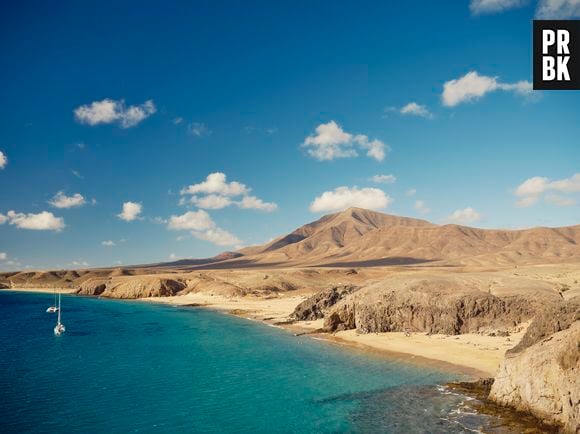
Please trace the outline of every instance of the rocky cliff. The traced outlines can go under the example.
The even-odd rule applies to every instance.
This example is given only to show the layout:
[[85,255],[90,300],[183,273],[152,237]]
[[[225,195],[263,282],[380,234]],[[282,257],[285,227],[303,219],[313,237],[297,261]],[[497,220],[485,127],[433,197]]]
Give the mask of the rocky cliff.
[[501,366],[490,393],[490,399],[496,403],[531,413],[542,420],[561,425],[566,433],[580,433],[580,321],[575,321],[568,329],[559,331],[516,353],[508,354]]
[[438,334],[457,334],[478,332],[485,328],[497,330],[509,329],[532,318],[539,308],[546,300],[537,299],[533,296],[525,297],[520,296],[498,297],[486,292],[473,290],[446,280],[439,280],[406,279],[403,284],[393,281],[375,283],[349,295],[335,305],[325,317],[325,329],[329,331],[356,329],[363,333],[403,331],[408,330]]

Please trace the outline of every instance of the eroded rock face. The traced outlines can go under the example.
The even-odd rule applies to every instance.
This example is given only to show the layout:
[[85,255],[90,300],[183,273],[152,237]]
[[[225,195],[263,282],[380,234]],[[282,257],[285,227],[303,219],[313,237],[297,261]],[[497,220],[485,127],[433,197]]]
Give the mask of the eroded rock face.
[[187,287],[187,283],[180,279],[172,279],[168,278],[151,276],[135,277],[130,278],[96,279],[88,280],[82,283],[77,293],[83,295],[97,295],[105,297],[131,299],[153,297],[162,297],[175,295]]
[[508,354],[515,354],[520,352],[538,342],[553,334],[567,329],[575,322],[580,320],[580,299],[573,299],[568,302],[561,302],[551,305],[545,307],[541,314],[536,316],[528,328],[524,336],[518,345],[508,351]]
[[356,329],[363,333],[403,331],[407,329],[418,332],[449,334],[474,333],[486,327],[497,329],[513,327],[531,318],[537,310],[538,304],[537,300],[517,296],[509,297],[497,297],[481,291],[466,292],[454,287],[439,288],[435,285],[425,286],[424,282],[411,282],[408,286],[390,289],[383,284],[370,285],[348,296],[333,307],[325,318],[325,330],[336,331],[347,329]]
[[501,366],[490,393],[490,399],[498,404],[529,412],[548,422],[557,423],[564,427],[565,432],[574,433],[580,432],[580,321],[576,321],[567,329],[553,334],[516,353],[507,356]]
[[350,285],[341,285],[330,288],[317,293],[301,303],[297,306],[292,314],[292,317],[297,320],[314,320],[323,318],[329,308],[335,305],[339,301],[360,288],[358,286]]

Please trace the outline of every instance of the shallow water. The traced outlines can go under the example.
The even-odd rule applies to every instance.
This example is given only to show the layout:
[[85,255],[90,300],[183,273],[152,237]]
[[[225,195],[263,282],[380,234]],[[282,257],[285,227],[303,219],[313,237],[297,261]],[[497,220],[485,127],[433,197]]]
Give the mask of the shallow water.
[[474,414],[464,407],[466,396],[445,392],[439,385],[451,379],[451,374],[358,352],[306,337],[296,337],[284,330],[202,309],[180,308],[143,303],[68,296],[63,296],[63,321],[68,331],[58,338],[52,334],[57,315],[45,313],[52,300],[51,294],[26,294],[2,291],[0,297],[0,432],[44,432],[64,433],[187,432],[282,432],[286,433],[327,432],[444,433],[469,432],[498,423],[486,416]]

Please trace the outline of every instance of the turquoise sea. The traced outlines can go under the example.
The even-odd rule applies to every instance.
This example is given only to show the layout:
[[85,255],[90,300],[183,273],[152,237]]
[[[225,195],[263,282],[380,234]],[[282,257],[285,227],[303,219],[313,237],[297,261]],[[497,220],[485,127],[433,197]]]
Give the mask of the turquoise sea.
[[443,433],[470,432],[490,422],[486,417],[467,411],[463,407],[466,397],[445,392],[438,386],[453,378],[451,374],[353,350],[307,337],[296,337],[284,330],[203,309],[70,296],[63,296],[63,321],[68,331],[58,338],[52,334],[56,316],[45,311],[52,301],[52,294],[1,292],[0,297],[0,433],[160,433],[183,432],[246,433],[375,432],[396,433]]

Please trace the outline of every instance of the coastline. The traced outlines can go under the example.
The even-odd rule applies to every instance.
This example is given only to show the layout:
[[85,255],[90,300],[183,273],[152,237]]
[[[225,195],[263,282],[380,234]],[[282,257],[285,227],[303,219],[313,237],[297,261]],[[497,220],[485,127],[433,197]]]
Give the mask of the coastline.
[[[296,335],[307,335],[311,338],[362,351],[369,352],[405,362],[442,369],[475,379],[495,376],[506,350],[516,345],[524,334],[525,328],[509,337],[496,337],[474,334],[467,334],[455,336],[437,335],[428,335],[424,333],[413,333],[410,337],[398,332],[371,334],[361,334],[354,330],[341,331],[333,334],[321,332],[323,320],[289,322],[288,318],[295,306],[308,297],[302,296],[265,298],[257,297],[231,298],[217,295],[194,293],[181,296],[131,299],[126,300],[169,305],[180,307],[196,307],[205,308],[282,328]],[[6,291],[52,293],[54,288],[7,288]],[[74,289],[66,288],[57,288],[57,292],[68,294],[74,293]]]
[[288,318],[298,304],[307,297],[301,296],[271,298],[267,299],[255,297],[235,298],[197,293],[171,297],[138,299],[145,302],[207,308],[285,329],[297,335],[308,335],[312,338],[360,350],[366,351],[407,362],[438,368],[474,378],[494,377],[504,356],[506,350],[516,345],[526,331],[525,327],[508,337],[489,336],[476,334],[466,334],[454,336],[438,335],[428,335],[424,333],[414,333],[408,337],[398,332],[371,334],[361,334],[354,330],[341,331],[333,334],[320,332],[324,320],[288,322]]

